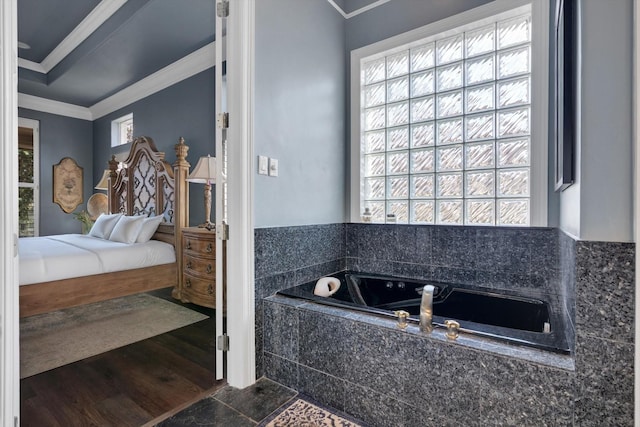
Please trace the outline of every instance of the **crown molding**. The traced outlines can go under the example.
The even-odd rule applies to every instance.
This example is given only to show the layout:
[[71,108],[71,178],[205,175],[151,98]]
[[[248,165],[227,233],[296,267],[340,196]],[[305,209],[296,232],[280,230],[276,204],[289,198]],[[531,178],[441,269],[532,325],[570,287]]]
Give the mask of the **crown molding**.
[[46,74],[50,71],[85,40],[119,9],[128,1],[126,0],[103,0],[61,41],[47,56],[41,63],[18,59],[18,66],[24,68],[41,73]]
[[212,42],[162,69],[131,85],[117,93],[93,105],[89,108],[21,93],[18,94],[18,106],[22,108],[91,121],[98,119],[128,105],[145,98],[203,71],[215,66],[215,42]]
[[378,0],[368,5],[354,11],[347,13],[337,4],[336,4],[334,0],[327,0],[345,19],[349,19],[353,17],[368,11],[389,2],[390,0]]
[[21,58],[18,58],[18,67],[25,69],[26,69],[37,72],[45,75],[45,71],[43,67],[40,63],[38,63]]
[[94,120],[104,116],[173,85],[192,76],[212,67],[215,65],[215,51],[216,47],[215,42],[212,42],[177,61],[139,81],[133,84],[119,92],[89,107]]
[[79,119],[91,121],[92,119],[92,114],[88,108],[72,104],[56,101],[21,93],[18,93],[18,107],[23,108]]

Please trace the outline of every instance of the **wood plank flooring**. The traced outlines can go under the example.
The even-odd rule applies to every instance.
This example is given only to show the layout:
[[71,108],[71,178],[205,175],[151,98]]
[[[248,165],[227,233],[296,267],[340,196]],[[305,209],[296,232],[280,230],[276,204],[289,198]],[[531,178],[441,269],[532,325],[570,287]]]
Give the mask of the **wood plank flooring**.
[[215,381],[215,317],[211,309],[210,318],[176,330],[21,380],[21,426],[139,426],[161,419],[214,392],[225,385],[225,381]]

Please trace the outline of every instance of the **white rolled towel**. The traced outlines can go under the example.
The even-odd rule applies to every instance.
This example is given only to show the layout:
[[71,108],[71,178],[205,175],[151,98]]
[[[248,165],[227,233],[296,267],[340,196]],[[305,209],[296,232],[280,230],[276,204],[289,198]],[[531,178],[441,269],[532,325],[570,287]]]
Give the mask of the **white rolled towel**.
[[324,277],[319,279],[316,283],[314,290],[314,295],[318,296],[327,297],[332,295],[337,292],[341,284],[340,280],[336,278],[332,277]]

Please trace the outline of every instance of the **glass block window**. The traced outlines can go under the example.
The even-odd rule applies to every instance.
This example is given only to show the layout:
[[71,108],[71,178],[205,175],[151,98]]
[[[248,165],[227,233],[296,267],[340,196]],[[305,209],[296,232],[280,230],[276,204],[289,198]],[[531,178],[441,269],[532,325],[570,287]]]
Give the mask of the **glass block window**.
[[448,31],[442,36],[433,36],[400,49],[361,60],[361,125],[360,129],[361,177],[360,208],[370,208],[373,222],[385,222],[389,214],[395,214],[396,222],[405,223],[528,226],[530,222],[531,164],[531,100],[532,54],[531,14],[466,25],[464,31]]

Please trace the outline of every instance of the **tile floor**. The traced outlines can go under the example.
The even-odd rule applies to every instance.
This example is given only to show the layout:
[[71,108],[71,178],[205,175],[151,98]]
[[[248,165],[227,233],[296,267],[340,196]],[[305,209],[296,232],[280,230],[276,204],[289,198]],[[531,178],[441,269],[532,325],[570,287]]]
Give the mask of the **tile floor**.
[[159,427],[201,427],[205,426],[216,427],[248,427],[257,425],[282,406],[289,403],[297,394],[297,392],[268,379],[262,377],[253,385],[242,390],[227,386],[217,392],[211,396],[199,401],[157,425]]

